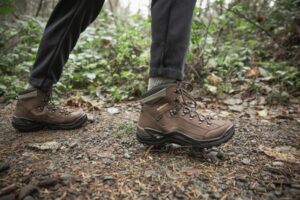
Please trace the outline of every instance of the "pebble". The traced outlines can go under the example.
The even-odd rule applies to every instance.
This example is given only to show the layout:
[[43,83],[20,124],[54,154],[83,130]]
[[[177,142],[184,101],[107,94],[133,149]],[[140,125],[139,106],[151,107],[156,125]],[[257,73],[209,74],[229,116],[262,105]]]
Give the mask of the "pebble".
[[27,196],[35,193],[36,191],[37,193],[37,185],[33,184],[28,184],[28,185],[22,188],[21,188],[20,192],[18,196],[19,199],[23,199]]
[[218,152],[214,151],[212,151],[208,153],[207,156],[207,157],[213,161],[218,161],[219,160],[217,156],[218,154]]
[[106,176],[103,176],[102,178],[104,183],[109,185],[113,185],[115,182],[115,178],[112,176],[108,176],[110,175]]
[[129,159],[131,159],[131,157],[129,153],[125,153],[124,156],[124,158]]
[[107,112],[111,114],[119,114],[120,112],[121,111],[117,108],[115,107],[111,107],[107,109]]
[[0,162],[0,172],[2,172],[8,170],[10,168],[9,164],[4,162]]
[[246,158],[245,158],[241,160],[242,163],[246,165],[249,165],[251,163],[250,159]]
[[116,179],[112,176],[103,176],[102,180],[103,178],[103,181],[115,180]]
[[61,174],[60,176],[60,180],[63,185],[67,185],[73,182],[75,182],[76,179],[74,178],[75,177],[69,174]]
[[27,196],[23,199],[26,200],[33,200],[35,199],[31,196]]
[[147,170],[146,172],[145,170],[144,176],[147,178],[149,178],[156,175],[156,172],[153,170]]
[[276,196],[280,197],[282,195],[282,191],[278,190],[277,190],[274,192]]

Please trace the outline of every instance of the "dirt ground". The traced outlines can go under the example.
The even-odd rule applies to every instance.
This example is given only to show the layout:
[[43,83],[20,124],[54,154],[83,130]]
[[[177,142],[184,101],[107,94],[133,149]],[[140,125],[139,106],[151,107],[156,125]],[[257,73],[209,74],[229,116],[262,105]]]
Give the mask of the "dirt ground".
[[149,147],[138,143],[135,138],[135,124],[138,118],[140,107],[138,102],[132,101],[107,107],[103,106],[100,110],[90,111],[90,121],[80,129],[69,131],[44,130],[33,133],[20,133],[14,130],[11,125],[12,104],[2,104],[0,113],[0,200],[9,199],[152,199],[220,199],[224,200],[257,199],[300,199],[300,125],[299,104],[293,104],[286,106],[268,106],[267,110],[254,108],[250,109],[246,106],[243,111],[232,107],[235,103],[229,102],[225,104],[213,102],[200,103],[203,110],[208,110],[234,121],[236,126],[236,133],[232,140],[226,144],[217,148],[198,150],[171,144],[161,147]]

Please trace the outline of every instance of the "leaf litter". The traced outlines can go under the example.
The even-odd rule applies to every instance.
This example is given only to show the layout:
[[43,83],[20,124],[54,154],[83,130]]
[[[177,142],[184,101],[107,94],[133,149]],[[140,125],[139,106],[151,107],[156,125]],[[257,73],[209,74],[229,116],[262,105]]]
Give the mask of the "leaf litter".
[[[163,146],[144,146],[136,141],[134,125],[138,118],[140,107],[139,102],[131,102],[112,105],[96,110],[92,107],[84,107],[89,113],[95,116],[94,123],[87,123],[80,129],[69,131],[44,130],[34,133],[18,133],[10,125],[10,109],[0,110],[1,125],[0,140],[0,161],[10,166],[0,173],[0,189],[2,195],[18,196],[22,190],[22,195],[30,195],[37,199],[267,199],[297,199],[300,195],[299,135],[300,125],[296,119],[300,119],[297,103],[287,106],[272,106],[264,103],[263,99],[256,98],[257,103],[246,106],[239,101],[234,100],[234,105],[243,107],[246,111],[253,110],[249,112],[233,112],[227,108],[230,106],[222,102],[216,103],[212,100],[206,101],[200,109],[204,114],[213,113],[235,121],[236,133],[233,139],[221,147],[209,149],[197,149],[171,144]],[[120,112],[116,114],[110,114],[107,108],[117,108]],[[267,112],[267,116],[257,113],[264,110]]]

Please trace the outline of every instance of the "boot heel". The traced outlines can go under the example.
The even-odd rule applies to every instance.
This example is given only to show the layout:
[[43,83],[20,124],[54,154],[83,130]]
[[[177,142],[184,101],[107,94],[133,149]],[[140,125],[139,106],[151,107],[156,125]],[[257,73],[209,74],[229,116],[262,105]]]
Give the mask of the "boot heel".
[[43,124],[27,119],[23,118],[13,117],[12,122],[12,126],[16,129],[21,132],[30,132],[40,130],[44,128]]
[[158,134],[153,131],[146,130],[138,126],[137,127],[136,137],[138,141],[144,144],[151,145],[159,145],[165,142],[165,138],[162,136]]

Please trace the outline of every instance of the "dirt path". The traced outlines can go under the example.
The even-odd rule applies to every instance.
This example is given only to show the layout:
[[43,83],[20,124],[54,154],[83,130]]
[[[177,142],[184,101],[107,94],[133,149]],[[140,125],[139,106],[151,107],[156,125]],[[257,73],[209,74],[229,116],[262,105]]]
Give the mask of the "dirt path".
[[[135,129],[134,124],[138,118],[139,106],[137,102],[130,102],[116,105],[109,109],[105,108],[90,113],[95,117],[95,121],[87,123],[83,128],[72,131],[40,131],[36,133],[18,133],[10,126],[11,105],[6,106],[1,109],[0,128],[0,200],[4,199],[3,195],[6,194],[6,199],[14,199],[15,194],[18,198],[35,199],[295,199],[300,198],[300,136],[299,105],[279,109],[292,111],[267,118],[255,117],[245,112],[229,112],[226,107],[213,104],[207,104],[206,108],[213,109],[235,121],[236,127],[236,136],[228,143],[218,148],[200,151],[174,145],[151,149],[138,143],[135,139]],[[271,111],[276,113],[277,106]]]

